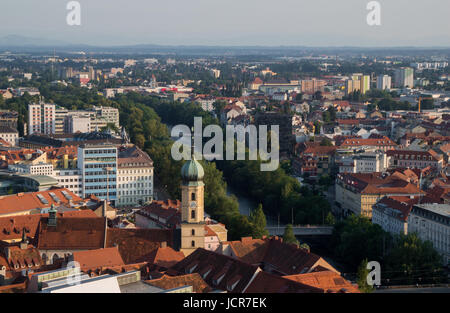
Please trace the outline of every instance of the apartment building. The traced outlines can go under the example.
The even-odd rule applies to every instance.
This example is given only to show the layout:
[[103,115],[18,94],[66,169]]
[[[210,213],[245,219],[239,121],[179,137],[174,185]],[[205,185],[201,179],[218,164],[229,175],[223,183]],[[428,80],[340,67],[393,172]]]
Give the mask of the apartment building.
[[153,200],[153,162],[149,156],[136,146],[123,146],[118,148],[118,156],[117,185],[118,199],[116,203],[117,206],[131,206],[142,205]]
[[352,78],[346,81],[345,84],[345,89],[346,95],[348,95],[353,92],[359,91],[361,94],[365,94],[366,92],[370,90],[370,86],[371,80],[369,75],[357,74],[353,74]]
[[346,216],[352,213],[358,215],[362,215],[371,218],[373,206],[377,201],[386,196],[392,196],[415,197],[425,194],[414,184],[402,179],[395,175],[390,175],[386,173],[341,173],[337,175],[336,184],[336,201],[341,209],[342,214]]
[[431,149],[427,151],[400,150],[386,151],[389,159],[389,167],[394,168],[398,167],[405,168],[414,168],[423,169],[427,167],[432,167],[439,171],[443,168],[443,156],[438,154]]
[[395,87],[400,88],[407,88],[405,87],[413,88],[414,86],[414,69],[406,67],[402,67],[404,68],[397,69],[395,72],[394,81]]
[[18,115],[19,115],[18,112],[14,111],[0,111],[0,126],[8,126],[14,129],[17,129]]
[[97,117],[100,117],[106,121],[106,123],[110,123],[114,124],[117,128],[120,128],[119,119],[119,112],[117,108],[108,107],[104,107],[102,106],[98,107],[94,106],[92,110],[96,113]]
[[89,133],[91,130],[91,118],[89,117],[71,115],[66,117],[65,122],[65,133],[75,133],[79,132],[84,133]]
[[384,90],[390,90],[392,85],[392,80],[391,76],[387,75],[379,75],[377,78],[377,89]]
[[84,133],[97,131],[109,124],[113,124],[118,128],[120,128],[118,109],[109,107],[94,107],[90,110],[85,110],[71,111],[64,108],[57,107],[55,115],[55,134],[74,133],[79,132]]
[[9,126],[1,126],[0,124],[0,139],[2,139],[12,146],[15,146],[19,137],[19,134],[17,130]]
[[53,177],[58,181],[58,187],[65,188],[69,190],[78,196],[82,197],[82,188],[83,184],[81,172],[79,169],[55,169],[53,173]]
[[435,249],[443,256],[444,265],[450,265],[450,204],[438,204],[434,203],[432,204],[418,204],[413,206],[410,215],[408,222],[408,233],[417,233],[422,240],[427,240],[432,242]]
[[55,121],[56,115],[56,109],[55,104],[44,103],[42,102],[38,104],[29,104],[28,109],[28,134],[38,133],[47,134],[54,134],[56,127]]
[[408,233],[408,219],[413,205],[419,202],[420,197],[384,197],[373,206],[372,215],[372,223],[380,225],[384,230],[394,235],[402,234],[407,235]]
[[366,139],[360,138],[347,138],[338,146],[342,149],[347,149],[352,150],[356,149],[373,150],[377,150],[386,151],[395,149],[397,146],[397,144],[389,138],[385,136],[379,136],[375,137],[370,137]]
[[339,165],[339,172],[342,173],[348,172],[349,173],[361,173],[384,172],[388,167],[388,159],[385,152],[381,151],[375,152],[367,152],[355,155],[341,157],[341,158],[336,161]]
[[322,80],[317,80],[313,78],[314,79],[308,80],[302,80],[301,83],[301,92],[305,94],[313,94],[318,91],[323,91],[326,84],[326,81]]
[[16,160],[11,164],[8,165],[8,170],[16,173],[36,175],[43,176],[53,176],[53,165],[47,162],[47,157],[46,153],[25,153],[23,161],[22,159]]

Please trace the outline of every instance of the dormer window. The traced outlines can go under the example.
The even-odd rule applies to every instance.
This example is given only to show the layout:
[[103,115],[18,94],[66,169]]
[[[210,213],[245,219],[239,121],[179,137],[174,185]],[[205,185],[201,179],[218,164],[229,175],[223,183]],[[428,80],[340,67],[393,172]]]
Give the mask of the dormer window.
[[237,276],[235,276],[232,280],[228,282],[227,286],[227,290],[231,292],[237,285],[240,281],[241,280],[241,276],[239,275]]
[[219,278],[213,280],[213,284],[217,285],[216,286],[220,284],[221,280],[224,278],[225,274],[224,272]]
[[204,279],[206,279],[206,278],[211,271],[213,269],[211,268],[206,272],[202,275],[203,280]]
[[195,264],[189,268],[188,271],[189,273],[193,273],[193,271],[197,268],[198,264]]

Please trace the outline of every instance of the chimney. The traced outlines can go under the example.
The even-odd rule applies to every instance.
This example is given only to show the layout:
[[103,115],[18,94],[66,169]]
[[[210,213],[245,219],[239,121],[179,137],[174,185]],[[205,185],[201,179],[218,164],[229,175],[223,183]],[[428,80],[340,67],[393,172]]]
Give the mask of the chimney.
[[26,234],[25,226],[22,231],[22,239],[20,243],[20,249],[23,250],[27,249],[28,247],[28,242],[29,244]]
[[160,243],[160,247],[162,248],[166,248],[167,247],[167,243],[168,242],[164,241]]
[[53,203],[49,211],[48,226],[55,226],[56,228],[57,222],[57,211]]

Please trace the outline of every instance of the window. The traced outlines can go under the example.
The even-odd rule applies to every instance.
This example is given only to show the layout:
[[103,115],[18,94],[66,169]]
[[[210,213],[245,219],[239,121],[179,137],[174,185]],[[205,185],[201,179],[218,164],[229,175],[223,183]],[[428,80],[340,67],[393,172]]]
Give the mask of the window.
[[196,195],[197,194],[193,193],[191,195],[191,201],[195,201],[196,199]]
[[192,247],[195,247],[195,241],[192,241],[191,244]]
[[191,213],[191,218],[194,219],[195,219],[195,210],[192,210]]
[[192,236],[196,235],[195,234],[195,230],[193,228],[191,232]]

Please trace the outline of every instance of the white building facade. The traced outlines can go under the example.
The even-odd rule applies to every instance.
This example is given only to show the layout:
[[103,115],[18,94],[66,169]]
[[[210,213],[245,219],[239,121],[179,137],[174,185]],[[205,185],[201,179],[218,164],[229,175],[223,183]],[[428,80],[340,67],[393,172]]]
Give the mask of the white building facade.
[[434,247],[443,257],[444,264],[449,265],[450,263],[450,204],[421,204],[413,206],[408,222],[408,233],[417,233],[422,240],[428,240],[432,242]]

